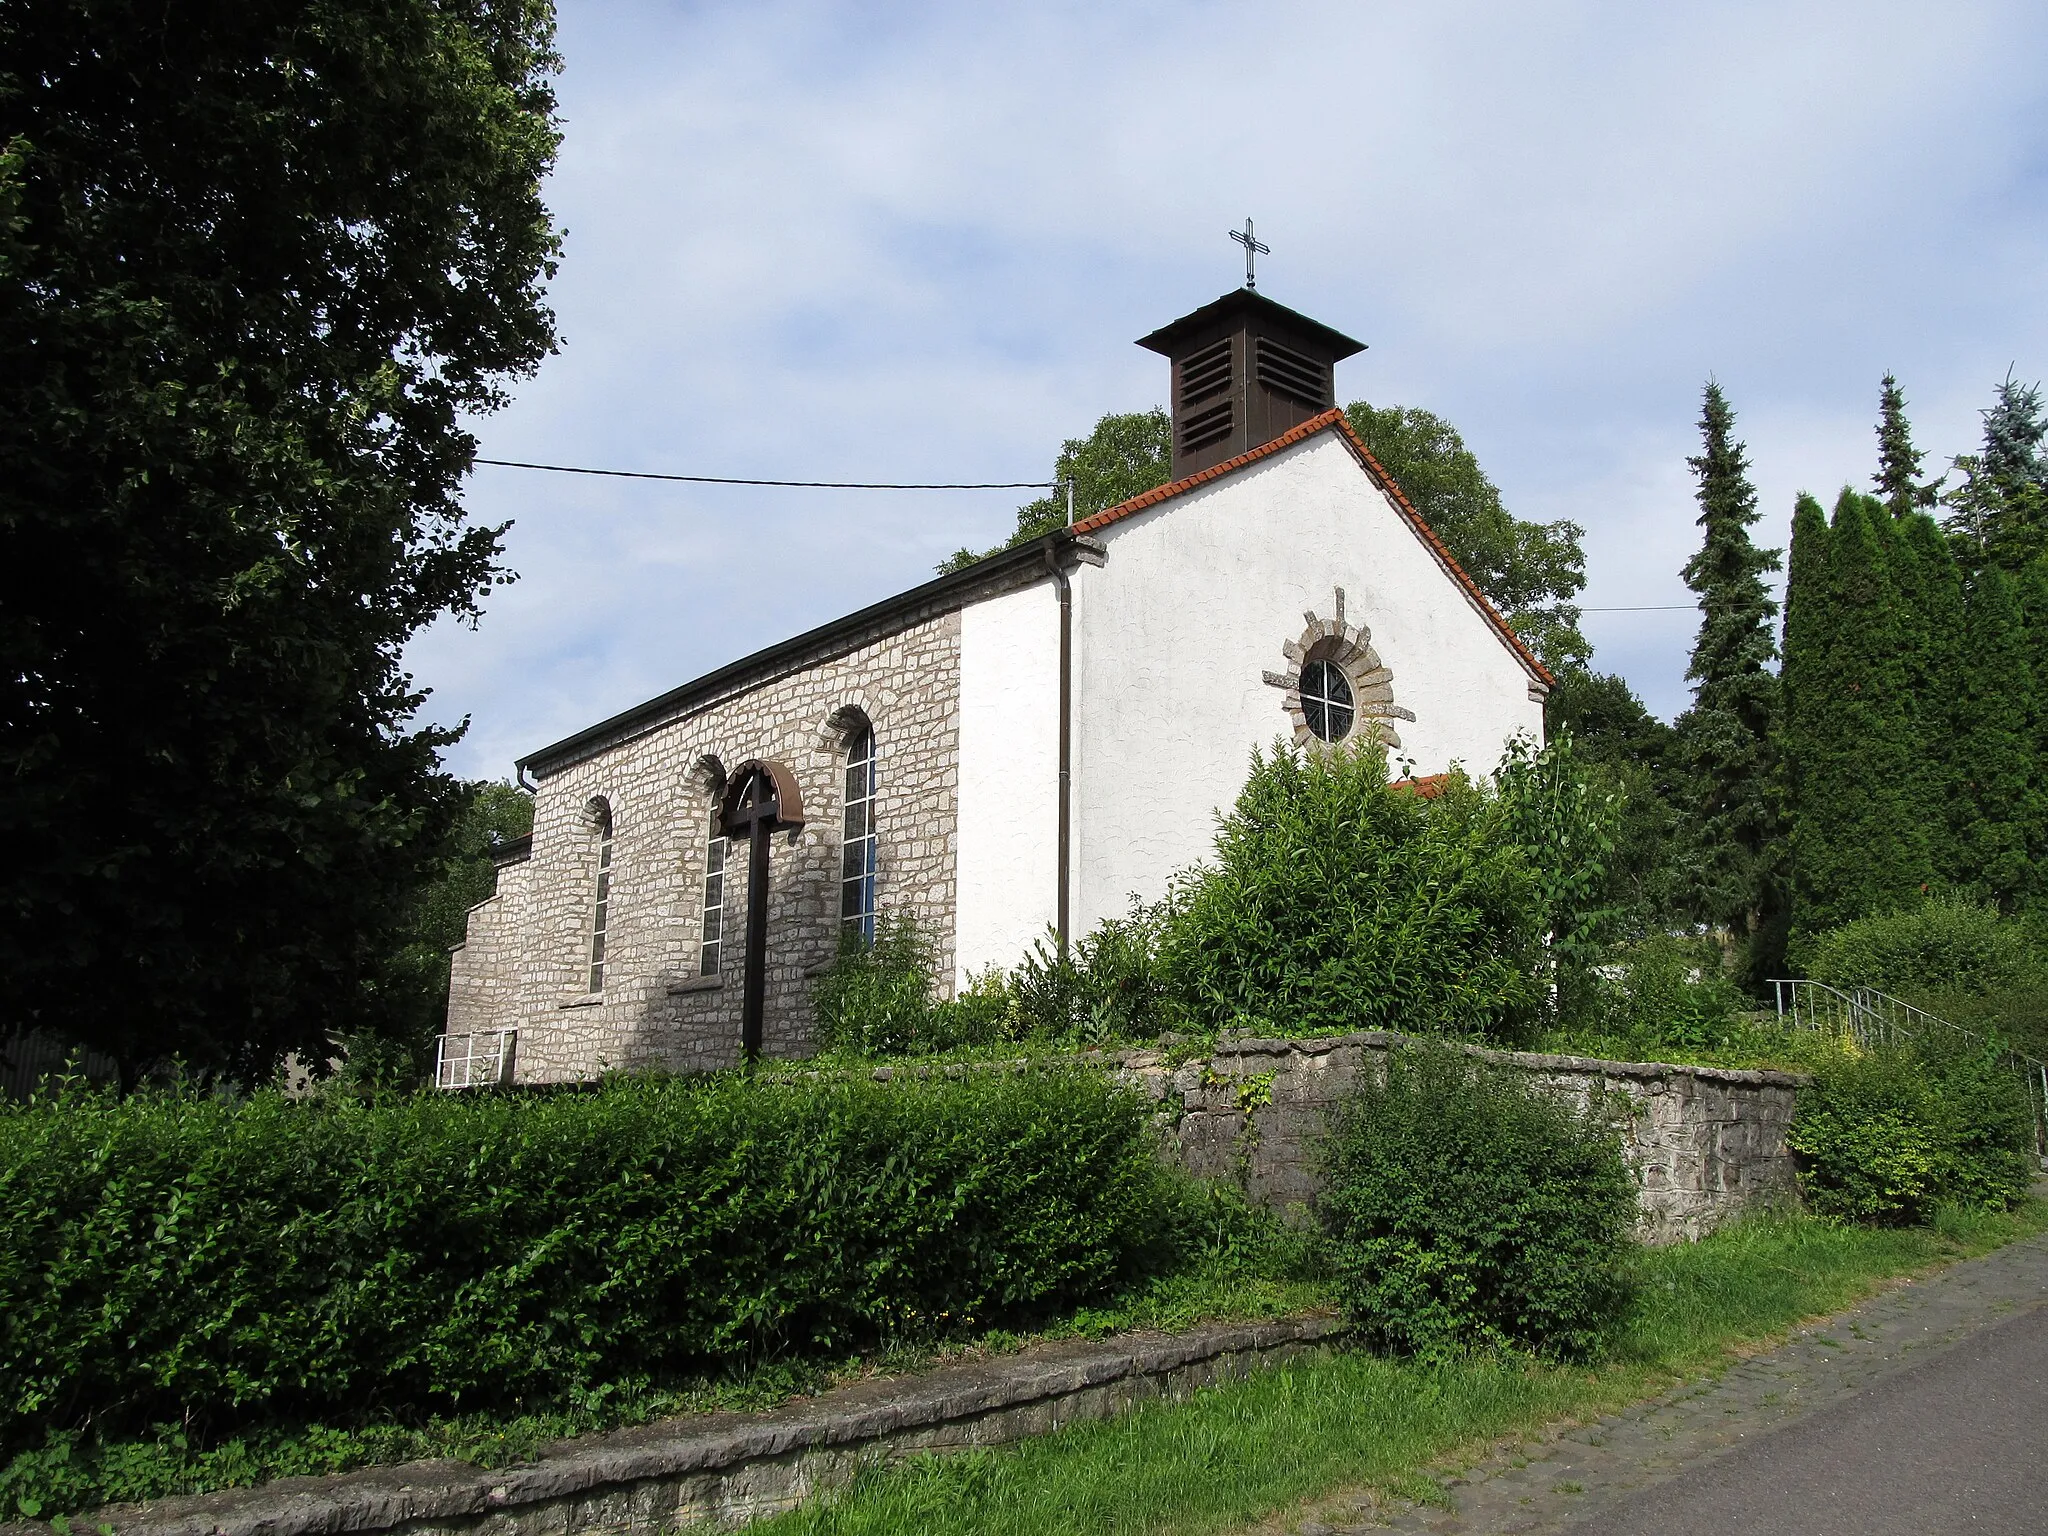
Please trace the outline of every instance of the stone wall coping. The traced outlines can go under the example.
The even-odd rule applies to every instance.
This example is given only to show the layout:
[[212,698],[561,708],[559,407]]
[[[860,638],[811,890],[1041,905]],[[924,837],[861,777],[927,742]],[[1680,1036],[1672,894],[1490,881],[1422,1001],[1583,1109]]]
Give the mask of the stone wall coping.
[[[555,1443],[528,1464],[490,1470],[447,1459],[368,1468],[332,1476],[287,1478],[251,1488],[109,1507],[73,1520],[75,1530],[110,1525],[122,1536],[326,1536],[383,1530],[413,1522],[459,1519],[561,1499],[604,1487],[707,1473],[819,1447],[854,1445],[1077,1393],[1120,1380],[1161,1375],[1210,1360],[1330,1341],[1348,1330],[1341,1317],[1321,1315],[1245,1324],[1213,1324],[1176,1334],[1145,1333],[1035,1345],[1015,1355],[943,1367],[922,1374],[854,1384],[764,1412],[694,1415]],[[0,1536],[48,1536],[46,1524],[0,1524]]]
[[[1476,1046],[1459,1047],[1484,1060],[1535,1070],[1649,1080],[1683,1076],[1724,1083],[1799,1088],[1812,1084],[1811,1076],[1771,1069],[1731,1068],[1656,1062],[1627,1062],[1582,1056],[1495,1050]],[[1213,1059],[1220,1063],[1226,1057],[1259,1057],[1322,1056],[1343,1048],[1388,1049],[1420,1038],[1389,1031],[1362,1031],[1339,1035],[1274,1039],[1247,1036],[1219,1038]]]

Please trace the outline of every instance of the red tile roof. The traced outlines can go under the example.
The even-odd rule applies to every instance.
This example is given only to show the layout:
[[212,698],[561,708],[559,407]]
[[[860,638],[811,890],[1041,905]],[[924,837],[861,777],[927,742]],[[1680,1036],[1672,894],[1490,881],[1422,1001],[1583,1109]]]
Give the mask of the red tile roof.
[[1439,798],[1452,778],[1449,772],[1391,781],[1390,787],[1411,790],[1421,799]]
[[1275,439],[1216,465],[1136,496],[1075,523],[1073,533],[1086,535],[1215,480],[1329,430],[1337,430],[1367,474],[1388,497],[1419,538],[1536,680],[1551,687],[1556,680],[1499,614],[1402,491],[1367,448],[1341,409],[1333,408],[1295,426]]

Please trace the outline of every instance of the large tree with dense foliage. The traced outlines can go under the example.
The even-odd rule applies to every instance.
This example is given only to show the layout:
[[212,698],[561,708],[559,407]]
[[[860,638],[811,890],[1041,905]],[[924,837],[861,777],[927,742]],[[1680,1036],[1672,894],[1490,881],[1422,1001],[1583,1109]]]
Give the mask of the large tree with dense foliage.
[[1679,821],[1671,803],[1674,795],[1673,728],[1650,713],[1623,677],[1569,668],[1560,673],[1544,704],[1546,736],[1553,738],[1569,733],[1576,756],[1593,782],[1616,802],[1612,852],[1608,859],[1609,899],[1619,910],[1621,930],[1635,937],[1665,930],[1690,918],[1677,902],[1677,892],[1690,888],[1685,861],[1689,846],[1679,835]]
[[1426,410],[1399,406],[1377,407],[1361,400],[1345,407],[1348,420],[1374,456],[1507,621],[1554,671],[1587,665],[1592,649],[1578,629],[1580,613],[1573,600],[1586,583],[1582,527],[1565,520],[1542,524],[1515,518],[1454,425]]
[[[1072,485],[1072,512],[1077,521],[1166,483],[1170,476],[1172,438],[1170,418],[1163,409],[1104,415],[1086,438],[1065,440],[1056,458],[1052,477],[1059,487],[1019,508],[1015,531],[1000,549],[1027,542],[1066,527],[1069,508],[1066,486]],[[963,547],[939,566],[940,574],[963,568],[982,556]]]
[[1697,477],[1702,547],[1683,569],[1684,581],[1698,596],[1702,616],[1687,675],[1694,685],[1694,706],[1678,721],[1678,746],[1686,780],[1681,811],[1690,824],[1693,843],[1693,906],[1697,915],[1744,938],[1756,934],[1777,909],[1776,843],[1781,821],[1774,742],[1779,704],[1775,626],[1777,606],[1763,577],[1780,566],[1780,551],[1757,548],[1749,533],[1759,515],[1744,445],[1733,438],[1734,413],[1717,382],[1705,386],[1701,419],[1702,453],[1687,460]]
[[415,890],[440,865],[465,795],[437,762],[452,734],[415,723],[421,696],[400,667],[400,646],[437,615],[472,615],[499,572],[499,529],[467,527],[457,492],[475,451],[462,419],[500,404],[505,381],[533,370],[555,340],[540,290],[558,245],[538,189],[556,151],[551,9],[545,0],[257,0],[183,7],[53,0],[0,8],[0,113],[10,231],[0,257],[0,800],[0,1004],[8,1023],[41,1025],[109,1051],[131,1069],[168,1055],[248,1077],[356,1026]]

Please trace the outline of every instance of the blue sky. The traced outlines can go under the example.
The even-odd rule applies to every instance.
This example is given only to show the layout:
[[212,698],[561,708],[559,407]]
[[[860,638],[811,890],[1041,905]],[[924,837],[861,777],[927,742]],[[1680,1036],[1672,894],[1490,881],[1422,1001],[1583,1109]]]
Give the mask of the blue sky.
[[[1164,403],[1165,365],[1131,341],[1242,280],[1227,228],[1257,219],[1263,291],[1371,344],[1338,372],[1339,397],[1427,407],[1457,424],[1518,516],[1585,525],[1591,607],[1686,602],[1677,573],[1697,541],[1689,471],[1702,381],[1718,377],[1737,409],[1764,508],[1760,537],[1782,545],[1795,493],[1868,480],[1879,377],[1897,371],[1931,462],[1975,446],[1980,411],[2010,365],[2029,381],[2048,373],[2048,7],[2017,5],[1117,5],[591,4],[562,0],[564,148],[548,196],[569,237],[553,295],[564,347],[480,432],[484,455],[670,472],[812,479],[1031,480],[1103,413]],[[952,548],[993,543],[1011,527],[1018,493],[793,492],[596,481],[479,467],[468,490],[474,516],[504,522],[517,583],[494,594],[479,628],[436,625],[408,653],[434,719],[473,721],[450,762],[465,775],[503,777],[513,758],[744,653],[923,580]],[[1660,714],[1683,708],[1691,612],[1589,614],[1598,667],[1623,673]]]

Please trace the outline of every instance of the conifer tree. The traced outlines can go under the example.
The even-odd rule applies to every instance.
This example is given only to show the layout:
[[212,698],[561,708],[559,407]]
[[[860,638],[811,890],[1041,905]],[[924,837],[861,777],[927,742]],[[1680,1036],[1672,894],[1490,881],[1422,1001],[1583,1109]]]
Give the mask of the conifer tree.
[[1960,828],[1961,878],[2010,910],[2028,889],[2028,834],[2034,818],[2033,679],[2022,618],[2010,578],[1994,563],[1978,572],[1968,595],[1955,741],[1958,785],[1968,811]]
[[2027,822],[2027,847],[2031,872],[2026,904],[2037,907],[2048,901],[2048,555],[2029,563],[2016,585],[2027,656],[2033,668],[2030,733],[2032,776]]
[[1890,515],[1881,503],[1845,488],[1827,536],[1827,578],[1823,601],[1808,612],[1803,595],[1793,641],[1803,649],[1792,678],[1801,718],[1793,842],[1793,943],[1844,922],[1906,903],[1931,883],[1930,838],[1918,799],[1917,761],[1921,750],[1908,704],[1910,678],[1899,620],[1899,596],[1887,569],[1875,522]]
[[1718,384],[1710,381],[1704,391],[1701,425],[1703,452],[1687,461],[1697,475],[1703,546],[1684,569],[1684,580],[1699,597],[1702,620],[1687,674],[1694,685],[1694,705],[1678,722],[1680,755],[1687,781],[1684,794],[1698,840],[1692,905],[1699,915],[1746,939],[1777,906],[1772,861],[1780,820],[1773,755],[1778,696],[1774,603],[1762,577],[1779,567],[1780,552],[1756,548],[1749,531],[1759,516],[1744,445],[1732,439],[1734,414]]
[[1964,479],[1944,500],[1951,509],[1943,524],[1970,568],[1991,560],[2015,574],[2048,549],[2048,461],[2041,449],[2048,432],[2040,386],[2022,386],[2009,374],[1999,387],[1993,406],[1982,413],[1985,421],[1983,446],[1978,454],[1960,456],[1953,462]]
[[1887,372],[1882,381],[1880,419],[1876,430],[1879,442],[1879,468],[1873,479],[1881,498],[1895,518],[1903,518],[1911,512],[1932,507],[1937,501],[1941,481],[1923,484],[1918,479],[1924,454],[1914,446],[1905,409],[1907,403],[1894,375]]
[[1833,643],[1828,625],[1834,613],[1829,602],[1829,527],[1823,506],[1809,493],[1800,492],[1794,504],[1784,616],[1783,661],[1781,671],[1781,742],[1789,803],[1795,815],[1803,799],[1802,786],[1812,758],[1820,680],[1824,672],[1819,663]]
[[1931,850],[1935,872],[1948,881],[1960,880],[1967,805],[1957,783],[1957,709],[1964,685],[1959,671],[1964,623],[1964,599],[1961,571],[1939,529],[1930,517],[1916,512],[1897,525],[1893,552],[1895,585],[1899,588],[1902,625],[1907,631],[1908,693],[1917,738],[1921,743],[1918,796],[1927,827],[1947,830],[1947,836],[1937,836]]

